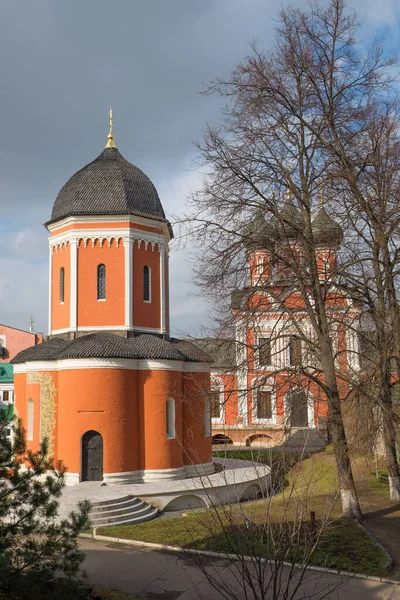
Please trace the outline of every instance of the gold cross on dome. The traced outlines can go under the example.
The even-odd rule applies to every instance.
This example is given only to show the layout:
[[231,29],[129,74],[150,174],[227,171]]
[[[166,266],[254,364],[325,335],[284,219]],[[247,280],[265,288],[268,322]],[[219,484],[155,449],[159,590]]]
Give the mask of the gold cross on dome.
[[108,117],[109,115],[109,124],[110,128],[109,132],[112,133],[113,124],[112,111],[112,107],[110,106],[109,112]]
[[108,139],[107,143],[105,147],[108,148],[116,148],[115,141],[114,143],[113,125],[114,119],[113,121],[112,112],[112,107],[110,106],[109,112],[108,117],[109,115],[109,132],[107,138]]

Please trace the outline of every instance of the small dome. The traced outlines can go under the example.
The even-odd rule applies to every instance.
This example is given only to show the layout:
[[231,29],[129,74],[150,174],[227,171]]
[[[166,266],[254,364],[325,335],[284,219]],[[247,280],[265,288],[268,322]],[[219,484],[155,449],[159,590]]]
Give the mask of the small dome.
[[56,198],[53,208],[51,218],[46,225],[69,216],[90,215],[123,215],[132,214],[166,221],[165,214],[156,189],[148,177],[138,168],[127,161],[115,147],[107,147],[95,160],[84,167],[72,176],[63,187]]
[[271,249],[274,245],[273,235],[274,233],[273,229],[270,224],[265,219],[262,212],[260,210],[252,221],[246,225],[243,231],[244,244],[249,251],[254,250]]
[[320,208],[312,223],[312,228],[314,243],[318,245],[338,245],[342,242],[343,236],[343,231],[340,225],[331,218],[324,208]]
[[273,217],[270,222],[270,227],[272,227],[275,233],[276,238],[291,239],[295,239],[299,237],[301,232],[304,228],[303,220],[299,210],[289,198],[283,206],[280,214],[280,218]]

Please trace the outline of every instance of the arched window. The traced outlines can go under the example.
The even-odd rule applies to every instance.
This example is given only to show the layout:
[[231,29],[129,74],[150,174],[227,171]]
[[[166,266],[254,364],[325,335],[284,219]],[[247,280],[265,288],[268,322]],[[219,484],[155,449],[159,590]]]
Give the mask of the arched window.
[[172,439],[175,438],[175,403],[174,399],[170,398],[166,402],[166,434],[168,439]]
[[144,266],[143,271],[143,298],[144,302],[151,302],[151,271],[149,267],[148,266]]
[[210,438],[211,434],[211,415],[210,398],[208,397],[206,398],[205,399],[204,411],[205,425],[205,436]]
[[27,436],[27,440],[33,440],[34,420],[34,403],[32,399],[28,399],[27,414],[27,423],[28,427]]
[[104,264],[100,264],[97,268],[97,292],[98,300],[105,300],[106,298],[106,268]]
[[65,271],[64,267],[61,267],[60,270],[60,279],[59,284],[60,286],[59,291],[60,299],[60,303],[64,303],[64,299],[65,279]]

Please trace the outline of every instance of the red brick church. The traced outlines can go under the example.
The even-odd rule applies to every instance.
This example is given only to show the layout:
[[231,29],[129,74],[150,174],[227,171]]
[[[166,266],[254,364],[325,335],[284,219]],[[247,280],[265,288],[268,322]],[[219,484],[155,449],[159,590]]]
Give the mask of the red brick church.
[[[300,213],[288,197],[281,213],[282,222],[286,223],[284,238],[280,237],[277,219],[266,220],[261,213],[247,228],[244,236],[248,271],[248,286],[232,293],[231,309],[235,331],[235,339],[203,339],[196,342],[214,358],[211,374],[211,412],[214,442],[253,446],[272,446],[289,441],[295,434],[299,440],[309,438],[311,447],[317,448],[325,443],[328,433],[329,419],[327,403],[319,385],[299,374],[301,365],[308,365],[315,369],[318,377],[318,356],[310,351],[303,338],[312,339],[314,334],[301,295],[297,292],[287,268],[277,260],[273,249],[279,243],[281,256],[285,254],[285,244],[301,256],[300,230],[302,221]],[[357,322],[361,309],[334,286],[334,275],[338,250],[344,235],[340,227],[321,206],[312,221],[313,236],[316,247],[319,276],[328,291],[326,300],[332,323],[332,339],[338,369],[356,375],[359,370],[358,337],[354,327],[347,324]],[[285,304],[277,303],[274,298],[286,296]],[[296,323],[292,323],[294,310]]]
[[44,437],[48,438],[50,453],[68,467],[68,484],[97,479],[106,483],[132,483],[163,479],[179,479],[213,472],[210,406],[210,357],[190,342],[172,338],[169,333],[169,277],[168,272],[169,242],[173,234],[155,187],[145,174],[121,155],[115,144],[110,114],[110,131],[106,147],[99,156],[72,176],[59,192],[46,225],[49,232],[49,335],[47,341],[22,351],[13,359],[15,378],[16,410],[27,432],[28,448],[35,451]]

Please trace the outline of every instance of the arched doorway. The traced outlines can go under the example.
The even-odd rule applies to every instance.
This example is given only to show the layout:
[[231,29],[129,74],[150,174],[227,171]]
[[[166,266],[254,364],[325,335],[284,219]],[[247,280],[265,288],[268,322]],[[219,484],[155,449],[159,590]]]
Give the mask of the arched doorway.
[[91,430],[85,433],[82,438],[82,481],[102,481],[103,477],[103,438],[97,431]]
[[288,397],[287,407],[289,412],[289,421],[290,427],[309,427],[308,408],[308,400],[307,395],[302,389],[291,391]]

